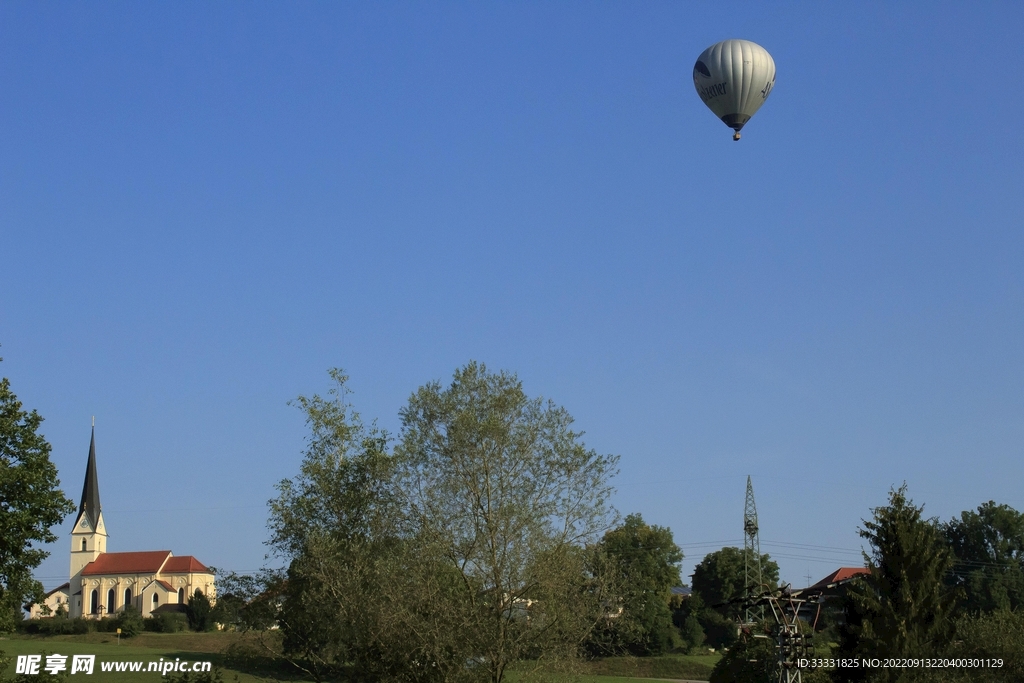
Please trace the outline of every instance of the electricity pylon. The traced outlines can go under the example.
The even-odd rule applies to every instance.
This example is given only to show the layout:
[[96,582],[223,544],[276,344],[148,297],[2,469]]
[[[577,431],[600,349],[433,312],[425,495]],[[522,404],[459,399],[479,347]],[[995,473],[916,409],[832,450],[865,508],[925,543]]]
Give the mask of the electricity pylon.
[[[744,515],[744,535],[745,597],[749,599],[756,595],[761,594],[764,589],[762,576],[758,521],[751,478],[748,474]],[[764,604],[755,605],[752,599],[747,604],[745,612],[745,620],[748,624],[762,621],[764,617]]]

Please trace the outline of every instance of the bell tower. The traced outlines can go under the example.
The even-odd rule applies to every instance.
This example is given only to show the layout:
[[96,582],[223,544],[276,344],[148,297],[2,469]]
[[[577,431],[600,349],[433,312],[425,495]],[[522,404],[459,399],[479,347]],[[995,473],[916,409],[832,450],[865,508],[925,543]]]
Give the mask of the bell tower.
[[70,573],[72,580],[81,573],[84,567],[106,551],[107,536],[101,510],[96,464],[95,437],[94,420],[83,491],[79,511],[72,534]]

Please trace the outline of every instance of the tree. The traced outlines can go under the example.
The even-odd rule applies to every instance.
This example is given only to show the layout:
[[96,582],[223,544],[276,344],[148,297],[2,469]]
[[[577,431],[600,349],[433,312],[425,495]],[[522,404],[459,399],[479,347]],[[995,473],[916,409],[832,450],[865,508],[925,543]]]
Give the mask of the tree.
[[465,637],[471,639],[491,683],[500,683],[509,665],[524,658],[555,658],[574,655],[596,620],[599,605],[585,602],[588,595],[583,547],[608,525],[610,485],[617,459],[586,448],[567,411],[549,401],[527,397],[518,379],[510,373],[489,373],[484,365],[473,362],[457,370],[447,389],[435,381],[417,390],[401,413],[403,432],[397,452],[403,506],[412,534],[431,549],[457,580],[456,587],[465,605]]
[[608,482],[615,460],[584,448],[565,410],[526,396],[514,375],[487,373],[483,366],[472,364],[458,371],[449,389],[432,382],[415,393],[402,414],[402,442],[390,453],[388,435],[364,425],[347,402],[346,376],[339,369],[331,372],[335,384],[327,396],[300,397],[296,402],[305,413],[311,433],[299,474],[278,484],[280,495],[271,504],[271,546],[288,564],[278,615],[287,656],[314,679],[341,676],[367,680],[451,683],[501,679],[510,662],[530,658],[537,663],[575,653],[598,617],[602,594],[585,547],[606,526]]
[[[870,543],[871,552],[863,554],[870,573],[855,580],[847,590],[845,600],[845,624],[840,629],[839,653],[848,657],[925,657],[939,650],[949,642],[953,629],[951,614],[956,595],[946,584],[945,577],[953,566],[954,558],[936,520],[923,518],[923,507],[918,507],[908,498],[906,484],[889,492],[889,505],[875,509],[871,521],[865,521],[859,534]],[[879,681],[895,681],[901,673],[895,669],[882,669],[877,671],[845,670],[840,673],[850,681],[874,675]]]
[[11,389],[7,377],[0,380],[0,632],[10,630],[24,605],[43,601],[42,585],[32,578],[32,572],[49,554],[36,546],[58,540],[50,528],[60,523],[74,509],[73,504],[60,490],[56,469],[50,459],[50,446],[38,430],[43,419],[36,411],[26,412]]
[[1007,609],[1019,609],[1024,606],[1024,515],[1007,505],[998,505],[992,500],[978,507],[977,511],[963,511],[959,518],[953,518],[941,528],[956,558],[951,576],[953,585],[963,588],[965,597],[963,608],[970,613],[985,613]]
[[606,533],[598,547],[598,551],[604,554],[612,575],[607,578],[618,588],[620,613],[605,623],[605,627],[597,631],[592,641],[601,654],[612,654],[625,651],[638,656],[660,654],[680,644],[679,634],[673,626],[670,606],[671,588],[681,584],[679,564],[684,554],[674,542],[670,528],[646,525],[639,513],[628,515],[622,525]]
[[188,598],[185,610],[190,630],[202,632],[209,630],[213,627],[213,622],[211,618],[211,613],[213,608],[209,599],[202,591],[197,588],[193,594]]
[[276,625],[285,576],[279,571],[265,569],[253,575],[231,572],[216,572],[217,582],[217,601],[211,613],[211,621],[242,631],[260,631],[272,628]]
[[[692,587],[694,592],[700,595],[706,605],[729,619],[739,618],[743,611],[743,606],[736,601],[745,595],[745,576],[744,551],[734,547],[725,547],[720,550],[708,554],[695,568],[692,578]],[[762,576],[765,583],[772,587],[778,585],[779,571],[778,565],[766,553],[761,558]]]
[[[291,662],[318,681],[345,668],[361,678],[387,679],[397,665],[391,655],[412,646],[411,630],[400,634],[407,606],[424,595],[411,590],[396,596],[391,589],[411,573],[403,572],[407,557],[400,533],[400,514],[395,495],[395,459],[387,452],[388,436],[372,427],[366,428],[348,402],[347,376],[339,368],[328,371],[334,383],[326,396],[299,397],[294,403],[305,413],[310,434],[298,476],[278,483],[279,496],[271,501],[270,544],[276,554],[288,562],[287,576],[274,587],[281,602],[275,616],[284,634],[285,653]],[[250,600],[264,591],[246,583],[236,587]],[[429,671],[447,672],[434,661],[428,661]]]

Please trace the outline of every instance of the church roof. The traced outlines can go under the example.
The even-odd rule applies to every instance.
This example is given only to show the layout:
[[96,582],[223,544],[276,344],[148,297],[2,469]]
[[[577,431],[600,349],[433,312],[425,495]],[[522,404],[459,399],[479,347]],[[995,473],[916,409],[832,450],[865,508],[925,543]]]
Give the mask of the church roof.
[[84,512],[92,529],[96,530],[101,507],[96,466],[95,432],[93,427],[90,445],[87,468],[79,511],[79,519]]
[[134,574],[147,573],[155,573],[159,571],[171,554],[168,550],[154,551],[103,553],[85,567],[82,572],[83,575]]
[[174,556],[169,558],[163,568],[163,573],[209,573],[210,570],[193,556]]

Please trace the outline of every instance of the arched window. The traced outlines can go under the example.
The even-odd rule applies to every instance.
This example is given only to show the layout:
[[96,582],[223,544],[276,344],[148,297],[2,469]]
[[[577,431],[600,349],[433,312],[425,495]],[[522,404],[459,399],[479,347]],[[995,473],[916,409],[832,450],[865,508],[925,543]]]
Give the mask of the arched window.
[[99,610],[99,598],[97,589],[91,592],[90,609],[90,614],[97,614]]
[[108,590],[107,597],[107,608],[106,610],[108,614],[113,614],[115,611],[115,592],[113,588]]
[[126,588],[124,592],[124,605],[127,606],[132,604],[132,591],[130,588]]
[[159,599],[158,594],[154,593],[152,597],[152,603],[154,608],[158,605],[159,601]]
[[81,542],[81,548],[82,552],[87,550],[87,546],[86,539],[83,538]]
[[178,591],[178,603],[183,603],[185,602],[184,595],[184,588],[179,588]]

